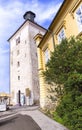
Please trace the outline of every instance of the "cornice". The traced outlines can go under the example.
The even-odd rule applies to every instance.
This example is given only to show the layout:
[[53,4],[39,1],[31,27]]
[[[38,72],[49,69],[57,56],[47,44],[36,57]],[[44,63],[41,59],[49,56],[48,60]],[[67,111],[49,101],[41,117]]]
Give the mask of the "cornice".
[[69,12],[71,15],[74,20],[74,11],[76,10],[80,3],[82,3],[82,0],[79,0],[75,2],[73,6],[70,10]]

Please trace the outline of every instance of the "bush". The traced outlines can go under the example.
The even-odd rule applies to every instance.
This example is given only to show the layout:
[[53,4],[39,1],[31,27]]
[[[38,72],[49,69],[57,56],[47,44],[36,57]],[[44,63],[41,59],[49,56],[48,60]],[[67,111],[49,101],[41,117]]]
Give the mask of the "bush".
[[[59,104],[56,109],[56,112],[54,112],[54,119],[62,123],[66,126],[71,130],[82,130],[82,39],[80,38],[73,38],[73,37],[67,40],[67,39],[62,40],[61,44],[56,46],[54,52],[53,52],[49,61],[47,64],[46,70],[43,74],[46,82],[50,84],[56,84],[60,86],[64,86],[62,91],[63,91],[62,95],[61,95]],[[59,91],[58,94],[60,93]],[[55,91],[54,92],[55,94]]]

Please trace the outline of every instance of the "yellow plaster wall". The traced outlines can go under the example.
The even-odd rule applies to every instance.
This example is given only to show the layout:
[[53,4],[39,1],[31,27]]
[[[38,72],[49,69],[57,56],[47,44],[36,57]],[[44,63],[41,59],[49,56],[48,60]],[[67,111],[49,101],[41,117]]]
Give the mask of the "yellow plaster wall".
[[[62,27],[64,27],[66,36],[68,39],[71,36],[77,36],[79,32],[78,27],[74,13],[77,7],[82,3],[81,0],[69,0],[71,1],[66,0],[68,1],[68,5],[65,5],[65,9],[64,7],[63,10],[60,16],[60,18],[59,16],[57,20],[56,18],[56,22],[54,25],[52,29],[52,33],[54,34],[55,44],[59,44],[58,43],[57,35],[59,31],[60,31]],[[41,44],[42,44],[38,51],[38,57],[39,61],[38,59],[39,73],[40,89],[40,104],[42,108],[44,108],[46,104],[46,99],[47,91],[46,89],[47,87],[44,80],[43,76],[41,74],[43,70],[45,70],[44,52],[45,48],[48,48],[49,52],[49,53],[54,50],[52,36],[50,32],[46,38],[46,40],[43,40]],[[76,6],[74,10],[73,11],[74,6]],[[55,21],[55,20],[53,21],[54,23]],[[79,4],[77,4],[78,2]]]

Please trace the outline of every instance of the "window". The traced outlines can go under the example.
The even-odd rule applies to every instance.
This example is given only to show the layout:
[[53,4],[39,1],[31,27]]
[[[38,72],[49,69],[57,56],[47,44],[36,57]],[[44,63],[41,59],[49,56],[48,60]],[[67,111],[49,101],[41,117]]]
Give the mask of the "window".
[[50,57],[49,58],[49,53],[48,48],[44,51],[45,63],[47,63]]
[[60,43],[62,40],[63,39],[65,38],[65,31],[63,27],[58,34],[58,42]]
[[17,67],[20,67],[20,62],[18,60],[17,65]]
[[11,58],[11,65],[13,65],[13,58]]
[[76,11],[76,17],[78,26],[80,33],[82,30],[82,4],[81,4]]
[[21,54],[20,53],[19,49],[18,51],[17,49],[17,55]]
[[11,60],[11,65],[13,65],[13,52],[11,52],[11,57],[10,62]]
[[16,44],[17,46],[20,42],[20,38],[19,36],[16,40]]
[[25,52],[25,58],[27,56]]
[[27,43],[26,39],[25,41],[25,45]]
[[20,76],[18,76],[18,80],[20,80]]
[[37,58],[37,51],[35,54]]

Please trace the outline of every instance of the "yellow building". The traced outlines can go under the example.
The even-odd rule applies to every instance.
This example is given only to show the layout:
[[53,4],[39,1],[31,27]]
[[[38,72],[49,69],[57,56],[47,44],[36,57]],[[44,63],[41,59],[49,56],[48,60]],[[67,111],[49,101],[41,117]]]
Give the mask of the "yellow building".
[[56,15],[48,29],[45,35],[43,37],[41,34],[37,34],[34,38],[36,42],[37,46],[38,56],[38,69],[39,73],[40,89],[40,105],[43,109],[45,107],[48,101],[47,96],[47,85],[44,80],[42,75],[42,71],[45,70],[45,65],[50,57],[50,52],[53,51],[56,44],[60,44],[61,40],[66,37],[69,38],[71,36],[77,36],[82,35],[82,0],[64,0],[64,1]]

